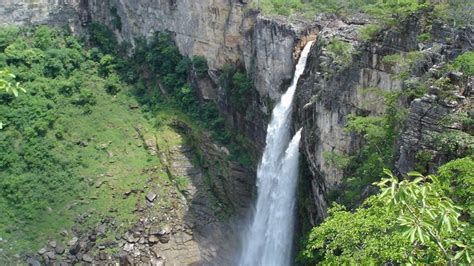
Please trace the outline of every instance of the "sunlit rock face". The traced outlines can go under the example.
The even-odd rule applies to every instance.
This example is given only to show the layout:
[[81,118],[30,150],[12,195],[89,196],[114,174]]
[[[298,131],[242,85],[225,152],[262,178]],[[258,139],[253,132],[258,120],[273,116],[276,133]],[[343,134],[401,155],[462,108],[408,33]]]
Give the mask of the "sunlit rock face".
[[287,84],[291,79],[296,61],[293,52],[301,38],[307,34],[311,25],[304,22],[294,22],[290,23],[285,19],[278,17],[267,18],[253,11],[246,11],[247,1],[235,0],[204,0],[200,1],[184,0],[135,1],[133,0],[109,1],[89,0],[90,13],[93,19],[112,25],[115,18],[119,17],[122,23],[121,28],[116,30],[117,34],[127,41],[133,41],[135,37],[148,36],[157,31],[168,31],[174,34],[176,42],[182,54],[190,56],[199,55],[206,57],[210,69],[221,69],[224,65],[237,63],[245,65],[246,70],[254,76],[256,87],[261,97],[268,97],[273,100],[278,99]]
[[81,19],[87,20],[87,13],[81,12],[81,9],[86,10],[87,1],[83,0],[17,0],[0,0],[0,26],[11,25],[27,25],[46,24],[56,26],[60,26],[69,25],[72,31],[79,31],[82,29],[81,24]]

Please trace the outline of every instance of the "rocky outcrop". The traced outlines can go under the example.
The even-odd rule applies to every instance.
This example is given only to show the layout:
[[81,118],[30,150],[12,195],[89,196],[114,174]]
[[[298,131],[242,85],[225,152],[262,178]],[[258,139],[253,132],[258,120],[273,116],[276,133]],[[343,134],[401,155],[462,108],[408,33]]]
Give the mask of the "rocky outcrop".
[[[90,0],[89,6],[91,15],[94,20],[105,22],[115,28],[118,34],[124,40],[132,42],[134,38],[149,36],[157,31],[171,31],[175,36],[176,43],[182,54],[188,56],[201,55],[206,57],[211,68],[221,68],[224,64],[238,61],[241,57],[240,50],[242,42],[240,28],[244,18],[243,11],[246,1],[235,0],[229,1],[217,0],[193,1],[189,0],[179,1],[160,0],[156,1],[114,0],[110,1]],[[112,21],[117,19],[121,21],[120,26]]]
[[27,1],[3,0],[0,3],[0,26],[5,25],[30,25],[45,24],[55,26],[69,26],[73,32],[82,32],[82,27],[89,19],[87,11],[88,9],[88,0],[56,0],[52,1],[44,0]]
[[[314,224],[325,218],[329,192],[338,189],[346,172],[332,165],[324,155],[325,151],[348,155],[356,154],[363,142],[359,137],[344,130],[349,114],[368,115],[378,115],[384,112],[383,98],[367,88],[376,88],[386,92],[391,91],[410,90],[410,82],[400,78],[399,74],[406,70],[382,60],[385,55],[400,54],[403,58],[409,51],[419,51],[423,58],[408,72],[415,80],[437,68],[440,64],[469,49],[473,34],[469,28],[455,33],[454,43],[446,43],[446,35],[448,31],[445,27],[433,26],[432,36],[437,36],[439,43],[435,45],[425,46],[418,43],[417,37],[420,33],[421,27],[419,19],[414,15],[394,29],[381,32],[369,43],[359,43],[358,36],[359,23],[353,23],[333,18],[322,19],[320,23],[325,26],[309,57],[307,68],[300,81],[296,99],[295,119],[297,128],[304,127],[303,142],[302,148],[310,171],[304,178],[311,184],[311,192],[309,196],[314,205],[305,207],[310,214],[310,222]],[[401,135],[396,165],[398,174],[403,174],[415,168],[417,152],[426,149],[435,154],[432,170],[447,160],[446,156],[435,152],[432,135],[445,130],[440,121],[467,104],[461,95],[455,103],[440,103],[432,94],[416,100],[405,98],[401,104],[407,107],[411,106],[405,128]],[[329,43],[334,37],[352,46],[354,50],[349,61],[344,64],[337,62],[325,44]]]
[[245,65],[248,72],[253,75],[255,82],[255,87],[261,96],[267,96],[273,100],[277,100],[292,80],[294,67],[298,54],[297,54],[308,40],[308,38],[315,39],[316,35],[316,27],[305,21],[296,21],[289,23],[287,19],[283,17],[273,16],[271,17],[257,16],[254,27],[245,34],[245,39],[243,52]]
[[[450,92],[451,96],[447,99],[439,94],[440,89],[435,87],[430,88],[427,95],[411,102],[410,108],[410,112],[405,124],[405,129],[400,138],[399,155],[396,164],[397,171],[400,173],[405,173],[414,169],[427,172],[434,173],[438,167],[455,158],[467,155],[470,148],[474,146],[474,139],[472,136],[472,128],[470,128],[455,118],[456,116],[468,110],[472,109],[472,92],[474,88],[474,79],[472,76],[466,83],[462,82],[456,90]],[[423,160],[423,156],[429,159]]]
[[64,0],[48,1],[44,0],[24,1],[3,0],[0,9],[0,25],[14,24],[21,25],[47,24],[61,26],[69,25],[74,32],[82,32],[82,27],[93,21],[98,21],[109,25],[121,40],[133,43],[135,38],[149,36],[158,31],[168,31],[174,34],[176,43],[182,54],[188,56],[201,55],[205,57],[211,70],[220,70],[226,64],[242,64],[254,78],[261,97],[269,97],[273,100],[278,99],[283,84],[291,79],[295,61],[294,48],[300,46],[301,38],[310,33],[313,26],[302,21],[294,21],[290,23],[285,18],[275,17],[267,18],[252,10],[246,10],[247,0],[205,0],[197,2],[191,0],[173,1],[167,0],[152,1],[118,0],[105,1],[93,0]]

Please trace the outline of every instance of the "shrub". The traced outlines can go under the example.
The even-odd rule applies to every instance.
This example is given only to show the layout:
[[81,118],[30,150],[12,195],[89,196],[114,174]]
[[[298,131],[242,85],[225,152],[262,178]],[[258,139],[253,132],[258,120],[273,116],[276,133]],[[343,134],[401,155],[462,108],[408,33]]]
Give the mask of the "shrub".
[[80,94],[79,94],[70,102],[76,105],[82,106],[89,105],[94,105],[96,104],[96,100],[94,95],[92,91],[88,90],[81,90]]
[[96,22],[91,22],[88,27],[89,35],[89,41],[91,45],[99,48],[102,53],[115,54],[118,52],[118,43],[116,38],[113,32],[104,25]]
[[381,29],[380,25],[374,24],[369,24],[359,29],[359,32],[358,32],[361,39],[361,40],[365,41],[369,41],[373,39],[374,37]]
[[46,50],[52,47],[53,41],[55,37],[54,36],[54,31],[50,28],[47,26],[39,26],[36,30],[34,34],[34,46],[42,50]]
[[432,40],[432,36],[431,33],[426,32],[421,34],[418,37],[418,41],[422,43],[427,43],[431,41]]
[[451,161],[444,165],[438,169],[440,180],[444,189],[453,199],[457,203],[461,206],[465,206],[466,212],[468,212],[471,218],[471,223],[474,218],[474,161],[471,157],[466,157]]
[[193,56],[192,61],[193,68],[197,75],[197,76],[201,78],[207,75],[208,69],[207,61],[205,57],[203,56]]
[[108,54],[106,55],[104,55],[100,60],[100,66],[99,70],[101,75],[103,76],[107,76],[113,72],[114,72],[115,68],[116,68],[115,59],[112,55]]
[[111,74],[106,80],[104,85],[106,92],[112,95],[116,95],[121,89],[121,84],[119,76],[115,74]]
[[456,70],[463,72],[465,77],[474,76],[474,52],[470,51],[467,51],[460,55],[454,60],[453,64],[453,68]]
[[12,26],[8,27],[1,27],[0,30],[0,52],[2,52],[6,49],[5,48],[16,41],[20,32],[20,29],[16,27]]
[[403,261],[407,254],[404,249],[409,246],[409,242],[397,229],[396,214],[392,212],[387,212],[383,203],[374,197],[369,199],[359,208],[353,213],[346,211],[344,207],[336,204],[328,211],[329,217],[319,226],[313,228],[310,233],[304,249],[299,255],[297,259],[300,263],[307,265],[314,265],[318,263],[329,265],[383,264],[387,262],[398,263]]
[[350,64],[352,60],[352,54],[354,50],[353,46],[349,43],[333,38],[326,46],[326,47],[328,54],[340,68],[343,68]]
[[72,81],[72,80],[61,79],[57,81],[56,85],[58,92],[66,96],[70,96],[77,92],[79,92],[80,89],[78,84]]
[[349,156],[343,154],[339,154],[335,152],[328,151],[324,151],[323,154],[324,159],[332,166],[338,169],[343,170],[348,166],[350,162],[353,158]]

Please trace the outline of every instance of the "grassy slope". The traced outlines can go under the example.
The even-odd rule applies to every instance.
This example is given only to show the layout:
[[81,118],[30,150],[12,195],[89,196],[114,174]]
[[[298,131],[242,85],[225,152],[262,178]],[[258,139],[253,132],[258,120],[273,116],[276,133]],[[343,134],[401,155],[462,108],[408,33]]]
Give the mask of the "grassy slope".
[[[135,221],[137,217],[133,213],[137,200],[144,200],[144,195],[135,193],[123,200],[122,196],[126,190],[143,188],[148,176],[141,171],[147,168],[156,167],[160,168],[161,164],[158,157],[150,155],[143,146],[142,140],[138,137],[134,127],[140,125],[147,135],[155,135],[159,143],[164,142],[178,144],[184,140],[172,128],[165,125],[156,130],[140,110],[131,110],[128,105],[136,105],[135,101],[124,93],[114,97],[109,95],[102,91],[95,91],[97,104],[91,107],[92,112],[88,115],[82,114],[82,110],[78,108],[67,110],[61,122],[66,132],[64,140],[56,142],[53,153],[61,156],[67,161],[80,161],[79,165],[71,170],[79,179],[80,193],[71,195],[67,193],[57,193],[57,206],[49,206],[53,211],[44,211],[42,215],[35,217],[34,222],[20,227],[7,221],[1,220],[0,235],[11,244],[14,251],[39,249],[41,245],[45,243],[47,238],[52,237],[60,240],[59,232],[72,226],[75,217],[83,213],[95,210],[98,215],[93,215],[83,224],[84,228],[88,225],[93,225],[100,220],[101,215],[106,214],[112,208],[116,209],[113,215],[121,223],[125,225]],[[153,181],[163,183],[169,182],[169,178],[164,170]],[[172,110],[161,110],[162,115],[173,116]],[[84,141],[89,144],[85,147],[77,144],[78,141]],[[53,131],[47,134],[52,135]]]
[[[172,206],[173,200],[168,197],[170,193],[177,193],[176,187],[162,166],[158,156],[149,154],[134,127],[140,127],[146,139],[155,138],[160,147],[169,147],[181,144],[187,140],[165,122],[177,119],[186,121],[187,125],[193,125],[187,117],[174,108],[164,106],[153,114],[140,111],[138,102],[132,93],[133,88],[123,83],[120,84],[121,91],[116,96],[106,93],[104,88],[105,80],[98,73],[98,65],[89,60],[80,67],[80,76],[85,77],[80,86],[80,91],[91,91],[97,103],[91,105],[83,106],[72,104],[71,99],[77,96],[78,92],[71,95],[63,95],[53,88],[63,77],[51,78],[46,79],[47,89],[42,89],[37,78],[30,78],[22,82],[28,92],[10,101],[3,100],[0,111],[7,125],[0,133],[0,143],[9,149],[0,152],[8,160],[12,152],[21,159],[10,160],[10,165],[0,173],[0,185],[9,183],[20,182],[19,188],[25,188],[18,198],[22,199],[27,197],[45,199],[46,206],[21,210],[13,203],[7,199],[8,194],[0,194],[0,240],[0,261],[7,260],[14,254],[30,251],[35,251],[45,245],[47,240],[56,240],[61,244],[71,239],[71,228],[81,231],[93,227],[105,216],[113,216],[119,225],[118,231],[123,231],[131,224],[136,222],[138,218],[133,211],[137,203],[143,204],[150,179],[155,188],[163,188],[153,191],[158,194],[157,206],[162,207]],[[45,170],[41,171],[32,166],[18,166],[31,159],[22,147],[30,146],[29,137],[38,142],[39,147],[49,147],[49,153],[38,157],[49,157],[44,162],[60,164],[64,171],[64,179],[51,181],[58,171]],[[50,107],[56,120],[48,128],[44,136],[27,137],[28,123],[35,123],[43,120],[34,116],[32,112],[47,113]],[[32,73],[30,69],[42,68],[41,63],[30,66],[8,64],[17,73]],[[80,225],[74,223],[75,218],[89,214]],[[135,189],[143,190],[124,198],[124,192]],[[69,236],[64,237],[59,234],[64,230],[68,230]],[[25,119],[26,125],[12,125]],[[27,211],[31,213],[29,218],[21,215]],[[53,186],[49,185],[41,186],[50,182],[58,182]],[[105,239],[113,237],[113,232],[109,232]],[[62,132],[62,137],[57,136],[57,132]],[[146,171],[156,167],[157,171]],[[33,108],[37,102],[38,109]],[[29,202],[29,206],[36,206]]]

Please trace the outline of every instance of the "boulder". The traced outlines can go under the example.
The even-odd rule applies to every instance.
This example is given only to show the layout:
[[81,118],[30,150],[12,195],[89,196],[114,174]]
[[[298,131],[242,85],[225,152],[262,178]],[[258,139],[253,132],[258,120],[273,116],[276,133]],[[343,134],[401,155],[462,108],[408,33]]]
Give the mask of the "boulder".
[[129,231],[128,230],[125,234],[124,238],[127,242],[131,243],[135,243],[139,241],[140,238],[136,234]]
[[97,230],[97,235],[101,236],[105,234],[106,233],[107,225],[103,223],[98,226],[96,232]]
[[150,235],[148,239],[149,241],[149,243],[154,244],[159,242],[159,238],[155,235]]
[[41,263],[35,258],[30,258],[27,260],[27,264],[30,266],[41,266]]
[[48,242],[49,246],[53,248],[53,249],[56,248],[57,244],[56,241],[53,240]]
[[81,249],[80,245],[77,241],[75,245],[74,243],[74,245],[70,247],[69,252],[70,254],[74,255],[78,255]]
[[146,195],[146,199],[150,202],[152,202],[156,199],[157,195],[155,193],[151,192],[150,192]]
[[78,238],[77,237],[73,237],[70,241],[67,242],[68,246],[72,246],[76,244],[78,240]]
[[48,251],[46,247],[42,247],[44,248],[41,248],[38,252],[39,255],[42,255]]
[[124,246],[123,250],[127,252],[131,252],[133,250],[134,246],[134,244],[128,243]]
[[54,251],[50,251],[46,253],[45,252],[45,256],[50,259],[53,260],[56,258],[56,255]]
[[93,257],[92,256],[88,254],[84,254],[82,258],[83,261],[90,263],[93,261]]
[[56,246],[55,251],[58,255],[62,255],[65,251],[65,247],[61,245],[57,245],[59,246]]
[[106,252],[102,251],[100,252],[99,252],[98,256],[100,260],[107,260],[108,258],[108,256]]

